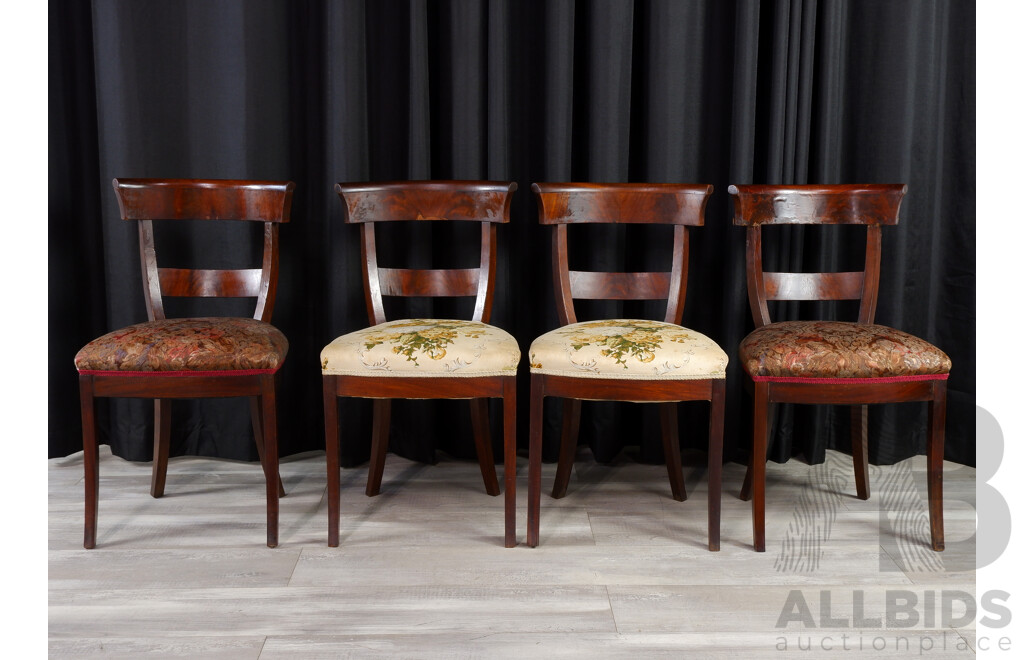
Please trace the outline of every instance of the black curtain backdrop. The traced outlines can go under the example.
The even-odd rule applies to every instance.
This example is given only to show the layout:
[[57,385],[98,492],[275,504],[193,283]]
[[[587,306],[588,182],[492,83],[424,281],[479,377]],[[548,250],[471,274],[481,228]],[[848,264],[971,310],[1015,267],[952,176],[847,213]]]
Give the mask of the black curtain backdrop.
[[[367,325],[359,262],[358,229],[343,225],[335,181],[448,178],[517,180],[512,222],[499,229],[498,283],[492,322],[514,334],[525,353],[533,337],[555,327],[548,229],[539,226],[529,184],[535,181],[704,182],[715,186],[704,227],[694,232],[684,324],[712,337],[734,358],[728,373],[726,458],[746,461],[750,405],[734,350],[752,325],[745,292],[743,229],[732,227],[728,183],[908,183],[899,226],[885,230],[878,321],[924,337],[951,355],[946,457],[963,465],[975,462],[975,6],[969,1],[814,0],[350,1],[236,0],[51,2],[49,12],[49,455],[62,456],[82,449],[74,352],[100,333],[145,320],[135,225],[121,221],[109,181],[114,177],[188,177],[290,179],[297,183],[291,223],[282,228],[281,276],[274,322],[291,340],[279,403],[282,456],[324,447],[318,351],[333,338]],[[257,460],[245,400],[207,400],[174,405],[171,453]],[[433,461],[437,450],[468,459],[474,456],[466,402],[399,402],[394,407],[391,449],[414,460]],[[627,445],[636,460],[663,461],[657,415],[649,405],[585,402],[579,439],[602,461],[612,461]],[[846,408],[789,406],[780,411],[771,459],[822,462],[826,448],[850,451]],[[783,270],[854,268],[864,239],[855,233],[791,227],[767,235],[766,263]],[[384,263],[456,267],[473,263],[475,232],[424,224],[391,228],[380,239]],[[669,257],[656,230],[603,227],[574,235],[580,267],[615,269],[667,266]],[[161,263],[228,267],[251,262],[259,239],[233,227],[212,232],[157,227]],[[871,406],[871,461],[885,465],[924,451],[925,404]],[[101,439],[127,460],[151,460],[152,406],[141,400],[114,400],[100,407]],[[370,404],[354,399],[341,404],[344,465],[358,465],[369,456]],[[706,447],[707,404],[679,405],[684,448]],[[389,316],[468,313],[463,301],[395,301]],[[856,318],[845,304],[789,304],[773,310],[778,319],[833,313]],[[663,315],[658,305],[590,304],[589,315]],[[561,408],[549,401],[545,418],[545,460],[555,460]],[[528,368],[519,371],[519,447],[527,447]],[[172,307],[179,314],[218,313],[202,301]],[[229,301],[220,313],[249,315],[248,301]],[[496,404],[491,413],[496,456],[502,456]]]

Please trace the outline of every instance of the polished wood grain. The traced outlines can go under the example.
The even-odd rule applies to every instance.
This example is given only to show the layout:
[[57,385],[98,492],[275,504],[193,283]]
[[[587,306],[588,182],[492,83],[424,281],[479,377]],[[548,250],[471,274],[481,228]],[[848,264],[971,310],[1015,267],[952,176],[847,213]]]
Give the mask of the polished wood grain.
[[[405,181],[376,183],[339,183],[335,187],[345,209],[344,222],[360,225],[362,270],[367,311],[372,325],[386,322],[383,296],[424,297],[475,296],[473,321],[489,322],[494,293],[497,258],[497,224],[508,222],[512,195],[518,186],[513,182],[467,181]],[[323,375],[328,482],[328,546],[339,546],[340,503],[339,423],[337,413],[337,397],[374,398],[370,461],[365,495],[379,495],[387,455],[391,398],[432,399],[469,399],[473,434],[485,490],[492,497],[500,494],[491,445],[487,398],[502,398],[505,472],[505,547],[516,545],[515,512],[515,377],[468,377],[450,378],[349,376]],[[479,267],[468,269],[427,269],[385,268],[378,265],[375,223],[396,221],[479,221],[481,229]]]
[[[711,185],[654,184],[533,183],[532,189],[538,202],[540,224],[553,226],[552,249],[556,307],[561,326],[578,322],[573,299],[636,300],[666,300],[665,322],[678,325],[682,317],[688,267],[688,228],[703,225],[706,204],[713,189]],[[559,376],[534,373],[531,378],[527,545],[538,546],[539,532],[542,413],[545,397],[563,398],[563,417],[559,459],[551,495],[555,499],[565,496],[577,445],[581,400],[605,400],[659,402],[666,466],[674,500],[684,501],[687,496],[681,468],[676,401],[710,400],[712,417],[709,432],[709,462],[708,549],[719,550],[720,481],[724,404],[724,380],[629,380]],[[674,224],[671,271],[616,273],[580,271],[569,269],[568,226],[586,223]]]
[[[815,185],[793,186],[733,185],[728,188],[734,204],[734,224],[746,227],[746,264],[748,299],[756,328],[772,323],[767,303],[771,300],[860,300],[857,323],[873,324],[877,305],[881,260],[881,227],[898,223],[900,206],[907,189],[905,184],[873,184],[865,185]],[[867,404],[924,401],[929,402],[928,476],[932,548],[937,551],[944,549],[942,513],[942,460],[946,389],[946,380],[930,380],[910,382],[803,383],[772,381],[751,382],[747,373],[748,387],[753,393],[752,449],[741,498],[752,498],[754,550],[765,551],[765,463],[768,449],[773,403],[834,404],[851,405],[851,441],[857,498],[866,499],[871,495],[868,473]],[[761,227],[782,224],[842,224],[866,226],[864,271],[836,273],[776,273],[763,271]]]
[[788,224],[816,224],[897,225],[900,206],[907,189],[906,184],[851,184],[829,185],[731,185],[728,190],[733,197],[735,210],[734,221],[736,225],[745,226]]
[[122,219],[127,220],[181,219],[196,220],[240,220],[284,223],[289,221],[294,184],[290,182],[232,180],[116,178],[114,183]]
[[[269,322],[275,299],[278,264],[278,227],[290,219],[290,207],[294,184],[290,182],[180,179],[113,179],[113,185],[123,220],[138,221],[141,266],[148,320],[165,320],[163,297],[251,297],[256,299],[254,318]],[[277,467],[276,374],[169,376],[128,374],[124,375],[80,375],[85,455],[85,548],[95,548],[98,495],[98,466],[96,459],[95,397],[154,398],[154,455],[150,492],[156,498],[164,496],[170,441],[172,399],[241,396],[250,397],[255,441],[267,481],[267,545],[277,546],[278,497],[285,495]],[[158,267],[153,220],[239,220],[264,222],[262,268],[219,270]]]
[[208,270],[199,269],[158,268],[159,284],[162,295],[172,297],[259,297],[263,269]]
[[608,223],[650,224],[674,224],[690,226],[702,226],[711,186],[703,185],[632,183],[533,183],[533,191],[538,194],[540,224]]
[[336,184],[335,189],[342,199],[346,223],[371,223],[375,222],[432,220],[451,221],[475,221],[489,223],[507,223],[510,218],[511,193],[516,189],[516,183],[489,181],[436,181],[408,181]]

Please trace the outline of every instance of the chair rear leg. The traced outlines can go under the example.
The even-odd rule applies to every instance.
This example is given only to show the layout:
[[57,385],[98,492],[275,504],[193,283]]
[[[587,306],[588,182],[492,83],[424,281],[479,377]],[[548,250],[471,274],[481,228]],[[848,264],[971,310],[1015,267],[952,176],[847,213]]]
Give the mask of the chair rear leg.
[[151,484],[151,497],[160,498],[164,494],[169,453],[171,414],[171,399],[154,399],[154,439],[153,460]]
[[379,494],[389,441],[391,399],[373,399],[373,427],[371,447],[370,465],[366,489],[366,496],[375,496]]
[[685,501],[687,497],[682,469],[678,430],[678,412],[675,402],[665,403],[659,405],[664,453],[673,499],[677,501]]
[[944,551],[943,485],[944,436],[946,409],[946,393],[947,385],[945,381],[935,381],[933,388],[933,398],[929,403],[929,423],[927,453],[928,497],[932,548],[936,551]]
[[263,463],[266,480],[267,508],[267,546],[272,548],[278,545],[279,490],[280,486],[278,466],[278,431],[276,411],[276,375],[261,376],[261,391],[260,398],[262,406],[262,413],[264,449]]
[[[778,405],[773,403],[768,403],[767,410],[768,410],[767,433],[768,433],[765,456],[770,452],[774,441],[773,427]],[[740,499],[744,501],[749,501],[751,497],[751,492],[753,472],[753,462],[749,459],[743,485],[741,486]]]
[[563,402],[563,412],[562,427],[559,456],[552,492],[552,497],[558,499],[565,496],[573,465],[577,446],[581,404],[581,400],[566,398]]
[[[249,397],[250,403],[251,418],[255,442],[260,461],[266,474],[266,467],[264,459],[264,445],[263,428],[262,405],[259,397]],[[279,498],[286,495],[279,472],[277,478],[279,486]]]
[[323,397],[325,428],[325,440],[328,488],[327,492],[328,506],[328,547],[337,547],[339,543],[340,507],[340,458],[337,389],[336,382],[336,376],[323,376]]
[[765,482],[768,424],[768,413],[769,383],[754,383],[753,433],[751,457],[752,475],[752,510],[754,545],[755,551],[765,552]]
[[531,375],[530,416],[529,439],[528,474],[527,546],[536,547],[539,541],[539,516],[541,481],[541,467],[544,389],[543,376]]
[[470,399],[471,416],[473,429],[474,441],[479,462],[481,472],[487,494],[493,496],[500,494],[500,489],[497,478],[491,441],[488,405],[488,399],[484,398]]
[[708,505],[709,551],[716,551],[720,549],[721,486],[724,424],[725,410],[726,383],[724,379],[713,380],[710,416],[708,462]]
[[851,409],[850,425],[851,433],[851,442],[857,497],[862,500],[867,500],[870,496],[870,489],[868,469],[868,409],[867,405],[853,405]]
[[516,383],[515,378],[508,378],[504,384],[503,389],[503,423],[504,457],[505,501],[505,548],[513,547],[517,544],[516,531],[516,452],[517,447],[516,436]]
[[83,438],[84,462],[85,511],[84,532],[84,549],[91,549],[95,547],[97,524],[98,500],[98,443],[95,410],[95,400],[93,394],[93,377],[86,375],[80,375],[79,380]]

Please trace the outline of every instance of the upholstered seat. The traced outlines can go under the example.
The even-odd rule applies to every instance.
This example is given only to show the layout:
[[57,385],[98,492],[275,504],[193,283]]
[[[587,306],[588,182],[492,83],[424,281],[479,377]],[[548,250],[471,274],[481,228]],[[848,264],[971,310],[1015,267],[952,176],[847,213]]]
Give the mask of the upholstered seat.
[[75,365],[80,373],[160,372],[165,375],[169,372],[187,373],[237,371],[274,373],[283,364],[288,350],[288,341],[277,328],[261,320],[246,318],[179,318],[151,321],[126,327],[104,335],[88,343],[75,357]]
[[510,334],[496,327],[477,321],[438,319],[405,319],[387,322],[338,337],[321,351],[322,375],[417,377],[474,377],[514,375],[521,356],[517,342]]
[[751,332],[740,344],[739,355],[743,367],[754,380],[791,379],[862,379],[895,378],[909,380],[943,378],[950,372],[951,360],[945,353],[930,343],[905,332],[882,325],[824,321],[790,321],[767,324]]
[[561,376],[644,380],[678,380],[724,378],[728,357],[718,345],[706,336],[678,325],[650,320],[612,319],[569,324],[539,336],[532,344],[529,350],[531,373]]

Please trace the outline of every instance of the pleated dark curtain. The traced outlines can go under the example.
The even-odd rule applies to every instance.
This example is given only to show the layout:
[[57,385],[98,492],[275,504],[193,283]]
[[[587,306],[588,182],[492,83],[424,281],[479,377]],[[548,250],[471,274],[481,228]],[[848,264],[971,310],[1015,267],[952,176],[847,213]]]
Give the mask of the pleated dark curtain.
[[[525,351],[534,336],[555,327],[548,230],[538,226],[529,184],[535,181],[711,182],[715,188],[704,228],[695,231],[684,324],[711,336],[731,354],[752,325],[746,298],[742,230],[731,225],[730,183],[907,182],[901,225],[885,231],[878,321],[927,338],[952,356],[946,451],[949,460],[974,465],[975,309],[974,2],[932,0],[736,0],[442,1],[99,0],[50,3],[49,38],[49,346],[49,454],[58,457],[81,449],[74,352],[98,334],[145,319],[135,227],[120,220],[109,182],[115,176],[291,179],[297,183],[291,224],[282,229],[281,283],[273,321],[291,340],[279,405],[282,455],[324,448],[318,353],[333,337],[366,325],[356,229],[342,224],[336,181],[445,178],[517,180],[512,223],[501,228],[498,286],[492,322],[515,335]],[[175,406],[171,453],[256,460],[245,400],[208,400]],[[391,449],[410,458],[431,462],[437,449],[458,457],[474,457],[465,402],[405,402],[395,405]],[[585,403],[579,439],[605,462],[628,446],[639,461],[662,461],[657,414],[641,404]],[[848,415],[843,408],[789,406],[780,412],[771,459],[822,461],[826,447],[849,450]],[[792,227],[767,237],[766,263],[785,270],[854,268],[860,235]],[[380,238],[384,263],[456,267],[473,263],[474,232],[430,226],[397,227]],[[657,231],[604,227],[575,236],[579,267],[613,270],[668,265]],[[254,258],[258,239],[232,227],[215,233],[157,228],[162,263],[233,267]],[[925,404],[871,406],[871,460],[885,465],[924,451]],[[102,437],[120,457],[151,459],[152,409],[146,401],[120,400],[100,409]],[[736,361],[729,368],[725,456],[744,462],[749,441],[749,405]],[[344,464],[356,465],[368,457],[370,405],[348,400],[341,405]],[[679,406],[684,447],[706,447],[706,403]],[[397,302],[388,315],[459,314],[462,302]],[[773,311],[777,318],[828,313],[856,317],[842,304],[789,304]],[[561,407],[549,403],[545,421],[545,459],[555,459]],[[663,314],[655,305],[590,305],[590,315]],[[520,371],[520,447],[526,447],[528,370]],[[217,314],[203,301],[171,309],[179,314]],[[232,301],[219,313],[250,314],[246,301]]]

